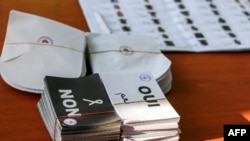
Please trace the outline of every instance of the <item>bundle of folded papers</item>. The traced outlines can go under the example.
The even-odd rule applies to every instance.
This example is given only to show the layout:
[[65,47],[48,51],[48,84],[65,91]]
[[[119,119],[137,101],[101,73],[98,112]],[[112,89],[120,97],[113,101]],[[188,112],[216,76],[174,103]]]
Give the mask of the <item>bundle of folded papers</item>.
[[109,74],[95,74],[77,78],[63,78],[46,76],[45,81],[45,86],[46,90],[39,101],[38,106],[40,113],[51,136],[55,140],[94,140],[92,141],[101,140],[128,140],[149,141],[154,140],[161,141],[178,141],[180,132],[178,124],[180,117],[165,97],[159,86],[150,73],[111,73]]
[[109,99],[98,75],[93,75],[79,78],[67,78],[45,77],[45,90],[38,104],[38,108],[45,124],[53,140],[58,141],[83,140],[94,141],[101,140],[99,141],[119,140],[120,136],[120,120],[114,111]]
[[151,73],[124,73],[122,74],[110,73],[108,74],[99,74],[102,80],[106,90],[111,102],[114,107],[116,112],[121,119],[122,123],[121,131],[121,137],[123,140],[150,141],[178,141],[180,132],[178,124],[180,117],[166,98],[164,94],[156,81]]

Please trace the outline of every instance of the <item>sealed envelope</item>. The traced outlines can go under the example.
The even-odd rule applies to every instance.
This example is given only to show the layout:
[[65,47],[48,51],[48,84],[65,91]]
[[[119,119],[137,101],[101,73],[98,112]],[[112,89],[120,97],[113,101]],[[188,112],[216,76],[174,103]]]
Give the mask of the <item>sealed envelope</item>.
[[153,38],[146,36],[129,35],[117,34],[99,34],[91,33],[86,35],[88,47],[90,54],[91,67],[95,73],[103,73],[126,72],[151,72],[156,79],[160,78],[161,76],[169,70],[171,65],[171,61],[162,54],[158,48]]
[[82,31],[58,22],[34,15],[12,10],[10,14],[5,40],[1,56],[0,65],[1,75],[5,82],[15,88],[29,92],[40,93],[44,87],[43,80],[46,75],[52,76],[69,77],[78,77],[86,74],[86,70],[84,52],[86,44],[85,37],[85,33]]
[[150,72],[157,81],[162,89],[163,92],[166,93],[171,89],[172,77],[171,68],[171,62],[166,56],[162,54],[157,45],[155,41],[152,37],[135,35],[113,34],[105,34],[88,33],[86,36],[90,58],[90,63],[93,73],[115,73],[120,72],[118,73],[145,72]]

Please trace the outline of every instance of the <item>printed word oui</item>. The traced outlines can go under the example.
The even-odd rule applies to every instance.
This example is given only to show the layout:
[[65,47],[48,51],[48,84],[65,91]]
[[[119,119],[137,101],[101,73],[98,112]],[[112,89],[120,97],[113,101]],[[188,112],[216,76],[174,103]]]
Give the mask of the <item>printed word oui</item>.
[[146,86],[140,86],[138,89],[140,93],[144,95],[143,98],[144,101],[148,103],[148,107],[160,106],[160,105],[157,100],[156,98],[155,100],[155,97],[152,93],[152,92],[150,88]]

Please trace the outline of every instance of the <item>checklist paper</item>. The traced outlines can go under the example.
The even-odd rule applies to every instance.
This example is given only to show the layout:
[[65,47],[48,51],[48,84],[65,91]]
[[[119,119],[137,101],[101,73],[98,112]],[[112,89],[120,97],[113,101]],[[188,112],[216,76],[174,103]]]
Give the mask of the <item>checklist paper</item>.
[[248,38],[250,35],[250,15],[249,2],[242,0],[163,0],[135,0],[131,1],[125,0],[78,0],[81,6],[89,26],[91,32],[112,33],[117,33],[146,35],[154,37],[158,44],[158,47],[163,51],[186,51],[195,52],[218,51],[231,51],[250,50],[250,41]]

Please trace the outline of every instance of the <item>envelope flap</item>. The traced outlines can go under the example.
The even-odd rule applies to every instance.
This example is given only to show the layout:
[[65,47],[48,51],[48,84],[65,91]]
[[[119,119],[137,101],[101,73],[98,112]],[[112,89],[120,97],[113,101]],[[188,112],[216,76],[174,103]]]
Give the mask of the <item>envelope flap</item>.
[[160,49],[154,47],[157,46],[155,42],[152,42],[152,40],[155,40],[151,37],[145,36],[135,36],[137,35],[129,36],[124,36],[124,34],[114,34],[116,35],[110,34],[104,34],[88,33],[86,36],[89,47],[90,53],[96,52],[111,51],[122,51],[121,49],[125,48],[129,48],[135,52],[160,53]]
[[84,51],[86,44],[85,37],[85,33],[82,31],[64,24],[45,18],[38,16],[13,10],[10,13],[6,35],[3,49],[1,57],[3,61],[5,61],[19,56],[26,52],[31,50],[34,47],[25,45],[28,44],[37,44],[59,47],[67,48],[71,50],[75,50],[80,52]]
[[91,65],[93,72],[97,73],[131,72],[141,72],[145,71],[147,72],[151,72],[155,78],[159,78],[170,69],[171,61],[162,54],[159,49],[154,39],[150,37],[144,36],[113,34],[88,34],[86,38],[87,38],[88,48],[89,48]]
[[23,46],[22,48],[10,45],[5,45],[3,46],[7,46],[9,47],[4,47],[3,50],[3,52],[1,56],[1,61],[5,61],[4,62],[15,58],[20,56],[31,50],[33,48],[30,46]]

